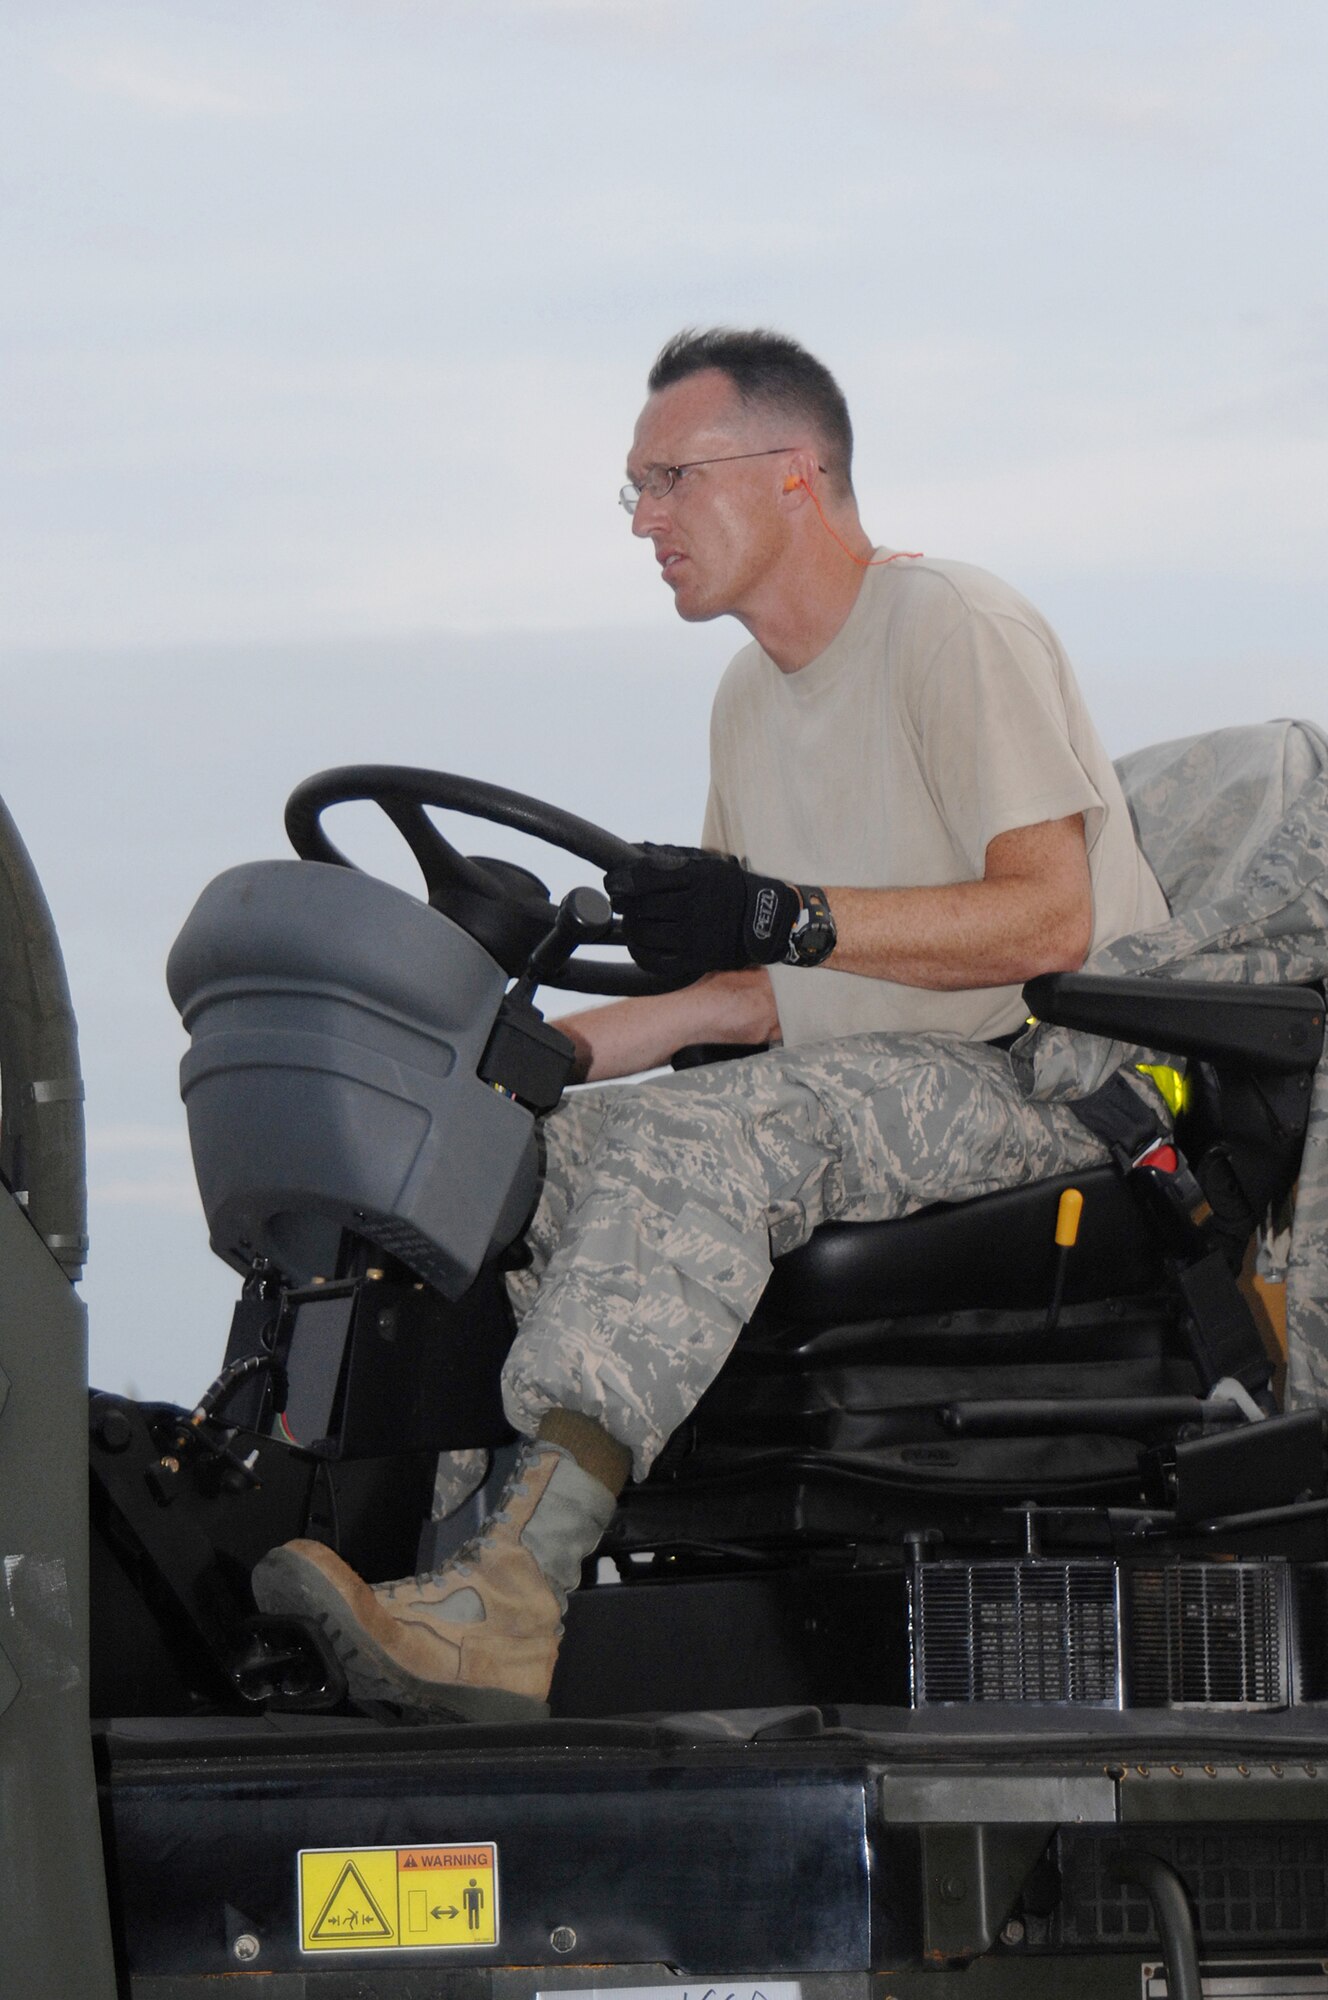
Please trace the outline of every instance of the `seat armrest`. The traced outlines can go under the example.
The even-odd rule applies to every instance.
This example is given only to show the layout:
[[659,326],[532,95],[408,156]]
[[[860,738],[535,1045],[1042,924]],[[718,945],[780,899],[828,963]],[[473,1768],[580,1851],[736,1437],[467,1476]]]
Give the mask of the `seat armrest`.
[[1035,1019],[1176,1055],[1283,1073],[1311,1070],[1321,1057],[1324,1037],[1324,999],[1314,987],[1234,985],[1211,981],[1108,977],[1082,973],[1053,973],[1029,981],[1023,995]]

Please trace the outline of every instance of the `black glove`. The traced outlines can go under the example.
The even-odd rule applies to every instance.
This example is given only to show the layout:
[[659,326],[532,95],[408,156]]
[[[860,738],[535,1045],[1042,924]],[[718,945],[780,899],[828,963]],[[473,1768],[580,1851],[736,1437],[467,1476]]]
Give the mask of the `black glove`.
[[605,886],[615,908],[622,914],[625,939],[634,961],[645,970],[680,979],[694,979],[709,971],[730,970],[783,960],[801,907],[800,893],[788,883],[746,871],[736,859],[699,849],[643,843],[642,859],[615,866],[605,875]]

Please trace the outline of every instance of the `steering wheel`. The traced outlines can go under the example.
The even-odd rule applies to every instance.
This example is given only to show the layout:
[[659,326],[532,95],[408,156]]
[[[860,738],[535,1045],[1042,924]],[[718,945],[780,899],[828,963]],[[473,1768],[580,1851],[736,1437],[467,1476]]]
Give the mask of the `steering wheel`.
[[[461,775],[390,765],[366,764],[337,767],[311,776],[294,789],[285,808],[285,828],[298,857],[349,868],[356,865],[332,843],[321,825],[321,814],[334,804],[365,800],[378,806],[402,834],[422,872],[429,904],[470,932],[512,976],[522,972],[534,948],[547,937],[559,913],[539,878],[514,863],[460,854],[427,816],[426,806],[460,812],[526,833],[589,862],[601,871],[639,857],[641,849],[586,820],[533,797]],[[539,983],[564,990],[616,997],[667,992],[682,983],[647,973],[633,964],[574,957]],[[614,916],[603,942],[623,944],[621,920]]]

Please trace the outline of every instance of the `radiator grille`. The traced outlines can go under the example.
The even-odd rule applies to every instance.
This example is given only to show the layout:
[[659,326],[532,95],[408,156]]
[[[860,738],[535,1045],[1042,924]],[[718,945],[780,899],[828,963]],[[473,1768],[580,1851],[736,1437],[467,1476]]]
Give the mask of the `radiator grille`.
[[1119,1707],[1120,1701],[1118,1580],[1114,1566],[1100,1561],[1047,1561],[1018,1559],[967,1563],[935,1562],[916,1567],[910,1579],[914,1705],[954,1702],[1048,1702]]
[[944,1560],[920,1564],[909,1575],[913,1705],[992,1702],[1072,1704],[1090,1706],[1280,1708],[1290,1700],[1290,1567],[1282,1560],[1117,1565],[1106,1559],[1055,1560],[1024,1557],[966,1562]]
[[1288,1568],[1281,1560],[1259,1562],[1174,1563],[1156,1567],[1139,1566],[1129,1569],[1131,1705],[1144,1707],[1201,1706],[1284,1707],[1288,1698]]

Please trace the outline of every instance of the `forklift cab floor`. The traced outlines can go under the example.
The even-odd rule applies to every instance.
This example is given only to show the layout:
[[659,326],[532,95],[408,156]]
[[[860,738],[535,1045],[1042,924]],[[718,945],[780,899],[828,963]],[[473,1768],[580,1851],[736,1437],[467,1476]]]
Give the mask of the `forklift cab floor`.
[[338,1754],[429,1757],[442,1761],[504,1752],[536,1759],[564,1748],[671,1752],[740,1746],[851,1747],[906,1760],[1000,1751],[1028,1758],[1077,1752],[1201,1760],[1207,1753],[1328,1758],[1328,1701],[1263,1712],[1247,1709],[1122,1710],[1079,1706],[988,1702],[909,1709],[861,1704],[713,1710],[600,1718],[570,1717],[508,1724],[404,1723],[361,1716],[272,1711],[256,1715],[105,1719],[93,1728],[108,1769],[153,1760],[233,1758]]

